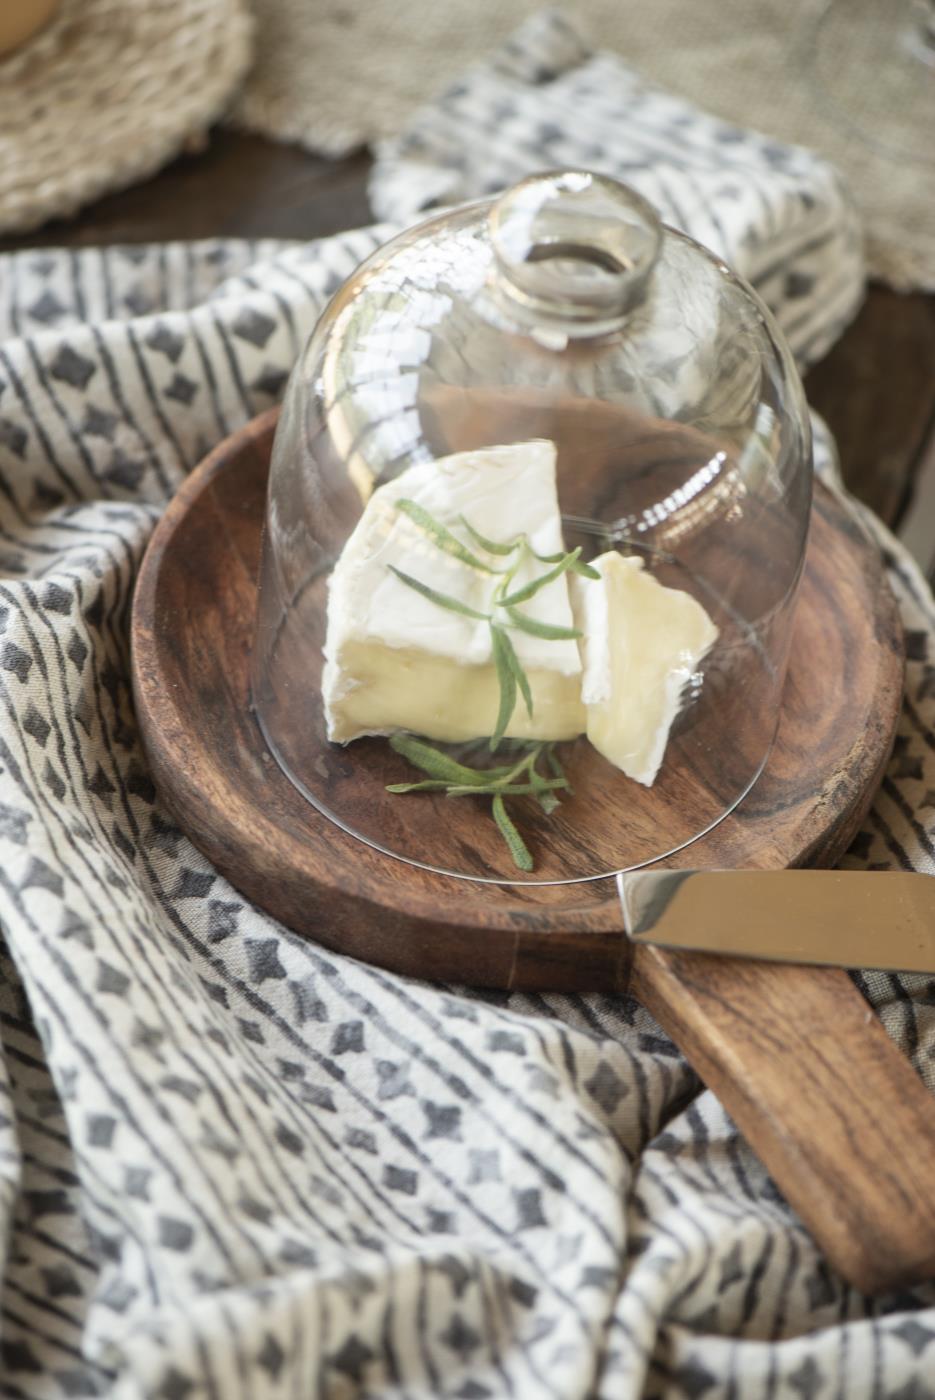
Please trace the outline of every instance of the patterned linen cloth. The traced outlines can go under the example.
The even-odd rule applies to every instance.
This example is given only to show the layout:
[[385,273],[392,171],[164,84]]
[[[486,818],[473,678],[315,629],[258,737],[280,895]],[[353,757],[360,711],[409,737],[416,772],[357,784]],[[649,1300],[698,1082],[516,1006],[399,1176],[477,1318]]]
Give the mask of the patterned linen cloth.
[[[627,998],[484,994],[408,981],[328,952],[280,928],[216,874],[163,813],[140,747],[129,693],[128,616],[134,577],[153,524],[172,490],[210,445],[275,400],[325,298],[387,232],[373,229],[303,246],[227,242],[8,255],[0,261],[0,911],[6,945],[0,989],[0,1208],[4,1212],[0,1392],[4,1396],[264,1400],[292,1397],[636,1397],[922,1397],[935,1395],[935,1295],[930,1287],[870,1303],[833,1276],[728,1118],[648,1015]],[[461,127],[462,173],[435,193],[455,198],[527,165],[591,159],[591,148],[627,149],[627,176],[758,280],[804,358],[826,343],[860,298],[860,260],[848,209],[832,174],[814,159],[712,123],[612,67],[568,116],[546,83],[538,133],[534,64],[550,64],[549,33],[538,29],[514,42],[512,90],[523,117],[493,112],[503,140],[489,140],[483,69],[442,104],[447,132]],[[872,520],[910,634],[907,697],[894,761],[849,864],[932,869],[935,792],[935,609],[913,566]],[[892,1033],[931,1080],[935,1034],[935,981],[877,976],[862,984]],[[416,132],[377,177],[383,206],[412,210],[407,181]]]

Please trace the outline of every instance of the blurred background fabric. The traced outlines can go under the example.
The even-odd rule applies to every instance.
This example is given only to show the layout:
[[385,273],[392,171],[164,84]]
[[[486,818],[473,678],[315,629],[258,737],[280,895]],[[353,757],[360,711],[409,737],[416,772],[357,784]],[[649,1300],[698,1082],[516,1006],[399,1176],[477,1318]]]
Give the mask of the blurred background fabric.
[[[722,118],[819,151],[840,169],[853,193],[866,229],[870,273],[899,288],[935,288],[935,204],[932,165],[927,172],[862,143],[823,98],[821,73],[813,70],[815,23],[827,0],[652,0],[577,0],[554,11],[580,30],[581,62],[587,62],[590,41],[617,53],[632,70]],[[542,10],[541,0],[476,0],[442,5],[434,0],[315,0],[252,0],[257,22],[257,58],[232,115],[235,123],[333,155],[399,135],[408,128],[419,108],[507,39],[520,22]],[[869,75],[853,67],[853,99],[864,121],[878,133],[881,148],[899,149],[902,132],[912,123],[935,131],[935,73],[923,99],[911,105],[906,82],[886,82],[879,66]],[[875,27],[873,43],[906,17],[901,4],[861,5],[859,22]]]
[[52,218],[69,215],[102,194],[148,176],[205,133],[226,108],[252,57],[252,20],[243,0],[63,0],[47,25],[26,42],[0,58],[0,232],[11,233],[31,229]]

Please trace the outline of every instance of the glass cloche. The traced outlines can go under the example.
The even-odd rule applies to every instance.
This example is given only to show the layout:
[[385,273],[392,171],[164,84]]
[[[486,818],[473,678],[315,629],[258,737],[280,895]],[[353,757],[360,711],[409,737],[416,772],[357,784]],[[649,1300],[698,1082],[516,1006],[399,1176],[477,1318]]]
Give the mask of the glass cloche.
[[291,783],[329,819],[386,854],[444,874],[497,882],[591,880],[660,858],[701,836],[742,801],[766,763],[779,717],[786,657],[808,529],[812,484],[809,422],[797,372],[769,312],[747,285],[692,239],[661,225],[652,207],[624,185],[580,170],[534,174],[498,197],[434,217],[383,246],[354,273],[326,307],[291,378],[272,456],[253,666],[254,706],[268,746]]

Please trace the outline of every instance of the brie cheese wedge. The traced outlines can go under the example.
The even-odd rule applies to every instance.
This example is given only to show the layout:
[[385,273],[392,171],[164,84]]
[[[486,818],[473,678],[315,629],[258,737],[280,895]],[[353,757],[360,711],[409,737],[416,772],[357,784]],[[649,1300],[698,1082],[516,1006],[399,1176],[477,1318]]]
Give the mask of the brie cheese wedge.
[[[487,621],[439,605],[402,580],[394,569],[477,613],[490,613],[501,570],[515,561],[482,548],[464,522],[492,543],[507,544],[523,533],[538,555],[564,552],[555,476],[556,448],[550,441],[536,441],[459,453],[412,467],[374,492],[330,576],[322,692],[329,740],[346,743],[365,734],[383,735],[404,729],[446,743],[491,736],[496,724],[500,693]],[[510,738],[559,740],[576,737],[585,727],[579,650],[576,641],[546,639],[512,628],[508,634],[533,692],[533,716],[519,698],[505,733]],[[523,603],[522,613],[545,624],[574,628],[567,575],[561,575]],[[487,569],[479,568],[443,550],[398,502],[413,504],[451,532]],[[510,586],[515,591],[548,569],[527,551]]]
[[679,710],[682,690],[717,637],[718,630],[703,607],[686,592],[664,586],[644,569],[642,559],[609,552],[589,562],[601,575],[599,583],[575,576],[571,583],[578,626],[585,635],[581,645],[584,665],[582,699],[586,709],[586,736],[595,748],[610,762],[641,784],[652,785],[661,765],[671,726]]

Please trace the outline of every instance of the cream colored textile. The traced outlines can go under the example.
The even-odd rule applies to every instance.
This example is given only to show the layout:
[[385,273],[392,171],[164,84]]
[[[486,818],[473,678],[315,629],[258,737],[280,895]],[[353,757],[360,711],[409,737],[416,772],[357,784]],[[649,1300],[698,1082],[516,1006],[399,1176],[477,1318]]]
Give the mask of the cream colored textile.
[[99,195],[149,175],[207,129],[227,105],[250,61],[252,23],[244,0],[65,0],[48,27],[0,61],[0,232],[28,231],[53,217],[68,215]]
[[[867,232],[871,272],[899,287],[935,287],[935,163],[929,172],[875,151],[854,137],[825,101],[808,68],[813,27],[819,0],[575,0],[562,7],[564,15],[596,44],[615,50],[641,73],[718,116],[815,149],[839,166],[854,194]],[[234,115],[240,124],[332,155],[402,131],[415,111],[503,41],[525,17],[542,8],[538,0],[252,0],[258,21],[258,59]],[[907,88],[881,89],[878,79],[859,88],[865,118],[878,128],[881,148],[898,148],[906,124],[921,124],[935,133],[935,70],[926,98],[910,108]],[[896,24],[900,4],[880,1],[874,22],[882,26]]]

